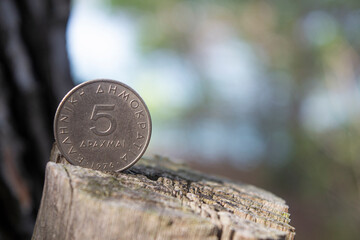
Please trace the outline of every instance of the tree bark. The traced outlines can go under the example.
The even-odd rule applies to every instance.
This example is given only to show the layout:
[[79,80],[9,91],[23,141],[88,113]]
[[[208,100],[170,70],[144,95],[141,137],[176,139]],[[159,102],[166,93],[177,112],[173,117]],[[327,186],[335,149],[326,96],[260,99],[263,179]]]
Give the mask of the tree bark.
[[290,220],[287,206],[284,200],[270,193],[250,185],[242,183],[236,183],[226,179],[206,175],[192,170],[183,165],[174,163],[167,159],[158,156],[150,159],[143,158],[129,170],[121,173],[104,173],[71,165],[56,162],[66,162],[61,156],[55,145],[51,158],[53,162],[47,164],[44,190],[41,205],[33,235],[33,239],[171,239],[294,239],[295,229],[289,225]]
[[70,74],[65,41],[65,34],[70,5],[69,0],[0,0],[0,171],[0,211],[2,215],[0,222],[0,239],[28,239],[31,235],[36,214],[40,201],[44,175],[44,171],[53,140],[52,127],[53,118],[58,102],[73,85]]

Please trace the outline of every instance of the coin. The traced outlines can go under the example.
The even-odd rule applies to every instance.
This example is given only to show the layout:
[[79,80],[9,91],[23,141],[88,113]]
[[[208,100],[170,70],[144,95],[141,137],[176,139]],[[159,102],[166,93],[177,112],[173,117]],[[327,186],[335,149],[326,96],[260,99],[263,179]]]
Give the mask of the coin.
[[100,79],[85,82],[73,88],[63,99],[59,105],[56,112],[54,122],[54,130],[55,140],[63,156],[72,164],[103,171],[121,171],[130,167],[143,155],[150,141],[152,127],[150,114],[148,109],[141,97],[130,87],[117,81],[105,79]]

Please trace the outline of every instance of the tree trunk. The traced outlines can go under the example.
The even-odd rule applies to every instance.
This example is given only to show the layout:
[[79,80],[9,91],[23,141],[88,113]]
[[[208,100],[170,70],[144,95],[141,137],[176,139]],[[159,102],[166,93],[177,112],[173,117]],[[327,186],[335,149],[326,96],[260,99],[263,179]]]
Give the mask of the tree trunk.
[[28,239],[31,235],[32,230],[40,200],[45,166],[53,140],[52,125],[53,118],[58,102],[73,85],[70,74],[65,41],[65,33],[69,10],[69,0],[0,0],[0,170],[0,211],[2,215],[0,222],[0,239]]
[[53,162],[49,162],[46,169],[45,183],[42,200],[34,232],[33,239],[152,239],[294,239],[295,229],[289,225],[290,219],[286,202],[270,193],[253,186],[203,174],[192,170],[183,165],[173,163],[168,159],[157,157],[150,159],[142,159],[129,170],[122,173],[104,173],[71,165],[54,162],[65,162],[54,144],[55,148],[51,157]]

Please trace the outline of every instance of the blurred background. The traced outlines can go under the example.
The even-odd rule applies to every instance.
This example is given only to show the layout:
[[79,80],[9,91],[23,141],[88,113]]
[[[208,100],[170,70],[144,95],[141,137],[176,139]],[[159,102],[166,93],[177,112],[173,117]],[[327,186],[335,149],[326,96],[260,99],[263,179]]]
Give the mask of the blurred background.
[[26,239],[30,237],[40,201],[45,167],[53,141],[52,122],[56,106],[67,91],[76,84],[96,78],[118,79],[136,89],[148,105],[153,121],[152,139],[146,155],[159,154],[183,161],[196,169],[252,184],[270,191],[285,199],[290,207],[292,224],[296,229],[296,239],[359,239],[360,233],[360,2],[354,0],[288,1],[251,1],[155,0],[151,1],[127,0],[47,0],[0,0],[0,176],[0,239]]

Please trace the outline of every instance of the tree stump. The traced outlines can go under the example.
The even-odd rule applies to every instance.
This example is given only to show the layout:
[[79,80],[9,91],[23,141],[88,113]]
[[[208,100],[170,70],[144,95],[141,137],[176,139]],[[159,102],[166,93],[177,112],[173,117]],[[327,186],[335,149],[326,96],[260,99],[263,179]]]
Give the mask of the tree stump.
[[47,164],[45,182],[41,204],[32,239],[183,239],[294,239],[295,229],[289,225],[290,220],[287,206],[284,200],[268,192],[247,184],[235,182],[222,178],[210,176],[190,169],[184,165],[175,163],[166,158],[156,156],[150,159],[143,158],[135,165],[128,170],[120,173],[106,173],[58,162],[65,162],[55,144],[51,157],[51,161]]

